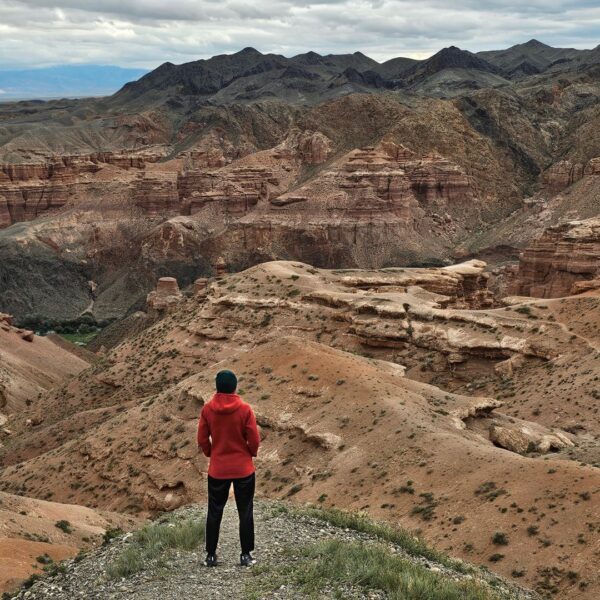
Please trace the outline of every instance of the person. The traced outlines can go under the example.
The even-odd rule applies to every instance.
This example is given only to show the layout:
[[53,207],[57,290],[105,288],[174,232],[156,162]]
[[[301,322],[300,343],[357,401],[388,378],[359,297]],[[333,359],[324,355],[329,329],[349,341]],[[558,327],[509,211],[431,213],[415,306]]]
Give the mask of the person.
[[241,547],[240,564],[244,566],[250,566],[256,563],[251,553],[254,549],[254,534],[253,501],[255,489],[255,470],[253,458],[257,456],[260,440],[254,412],[249,404],[245,403],[237,393],[237,377],[232,371],[223,370],[216,374],[216,393],[203,407],[200,414],[197,436],[198,447],[210,460],[208,472],[208,509],[206,521],[206,550],[207,554],[204,564],[210,567],[217,566],[217,548],[222,517],[232,482],[239,519],[239,534]]

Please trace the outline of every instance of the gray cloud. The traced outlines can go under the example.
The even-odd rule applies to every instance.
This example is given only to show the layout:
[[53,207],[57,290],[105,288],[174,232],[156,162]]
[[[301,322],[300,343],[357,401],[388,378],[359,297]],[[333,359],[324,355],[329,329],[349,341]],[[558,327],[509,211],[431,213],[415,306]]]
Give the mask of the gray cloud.
[[309,50],[325,53],[362,52],[378,60],[399,56],[425,57],[445,46],[453,44],[473,51],[505,47],[534,37],[555,46],[594,47],[600,42],[600,7],[597,0],[531,0],[525,3],[514,0],[465,0],[454,3],[442,0],[262,0],[253,4],[243,0],[181,0],[169,3],[161,0],[0,0],[0,69],[81,63],[112,64],[131,66],[154,67],[167,60],[178,63],[238,50],[246,46],[289,56]]

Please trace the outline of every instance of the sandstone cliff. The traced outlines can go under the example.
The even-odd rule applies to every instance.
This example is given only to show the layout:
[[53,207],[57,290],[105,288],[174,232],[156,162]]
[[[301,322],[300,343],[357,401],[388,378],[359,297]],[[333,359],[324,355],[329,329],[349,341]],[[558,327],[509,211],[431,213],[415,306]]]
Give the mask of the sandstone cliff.
[[515,294],[546,298],[564,296],[588,289],[598,288],[597,281],[600,276],[600,219],[594,218],[583,221],[573,221],[550,228],[521,254],[519,269],[512,289]]

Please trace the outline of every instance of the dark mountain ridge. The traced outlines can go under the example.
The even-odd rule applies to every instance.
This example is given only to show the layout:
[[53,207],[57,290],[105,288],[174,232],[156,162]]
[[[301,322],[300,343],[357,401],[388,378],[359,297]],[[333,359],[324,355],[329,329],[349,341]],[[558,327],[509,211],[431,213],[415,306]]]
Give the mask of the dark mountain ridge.
[[115,105],[135,103],[142,98],[155,102],[174,95],[195,96],[218,105],[276,98],[292,103],[313,104],[347,93],[377,90],[395,90],[433,97],[453,97],[478,89],[500,87],[548,72],[553,75],[569,70],[581,70],[600,63],[599,50],[579,50],[571,48],[554,48],[535,40],[506,49],[474,53],[452,46],[441,50],[423,61],[399,57],[380,63],[361,53],[334,55],[321,55],[312,51],[289,58],[276,54],[264,54],[250,47],[229,55],[225,54],[177,65],[167,62],[138,80],[127,84],[111,98],[110,104]]
[[518,44],[504,50],[478,52],[479,56],[502,71],[505,76],[511,79],[518,79],[541,73],[557,64],[565,64],[574,59],[584,56],[587,51],[570,48],[554,48],[534,39],[522,44]]

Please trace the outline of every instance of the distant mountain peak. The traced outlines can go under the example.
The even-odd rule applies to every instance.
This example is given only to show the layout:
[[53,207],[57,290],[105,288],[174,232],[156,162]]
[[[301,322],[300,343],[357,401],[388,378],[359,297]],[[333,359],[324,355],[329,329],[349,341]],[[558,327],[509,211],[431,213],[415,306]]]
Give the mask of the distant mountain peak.
[[308,51],[308,52],[294,56],[291,60],[294,62],[306,65],[314,65],[319,64],[323,61],[323,57],[319,54],[313,51]]
[[450,46],[441,50],[425,61],[425,64],[429,65],[434,70],[441,70],[447,68],[472,68],[487,71],[492,71],[496,69],[487,62],[470,52],[455,46]]
[[176,66],[174,63],[167,61],[158,66],[155,70],[156,71],[160,71],[170,69]]
[[454,56],[469,56],[473,54],[468,51],[453,45],[443,48],[426,60],[430,60],[435,57]]
[[241,55],[262,55],[262,53],[252,47],[246,47],[234,54]]
[[523,46],[531,48],[549,48],[549,46],[543,43],[536,39],[532,38],[527,42],[521,45]]

